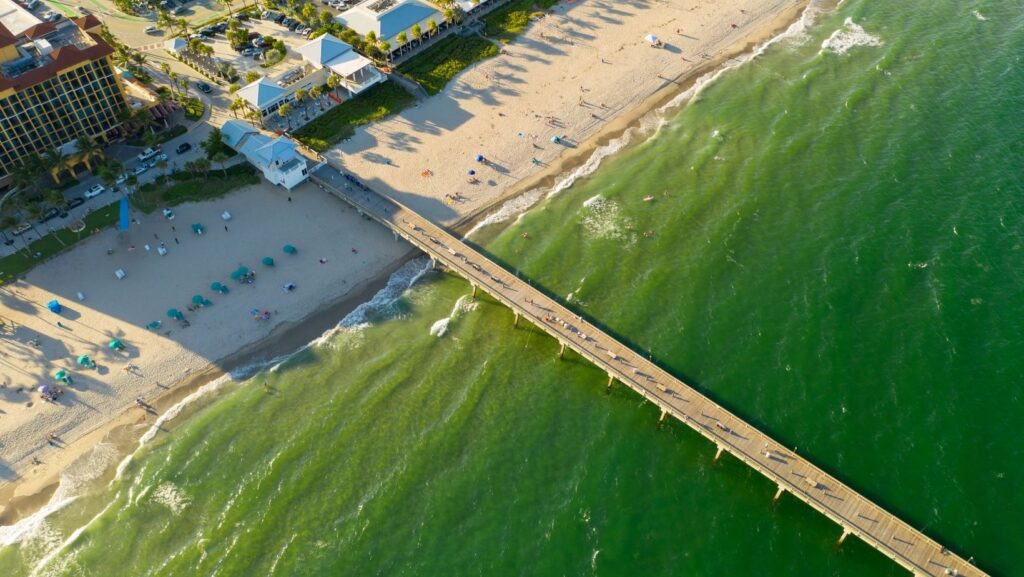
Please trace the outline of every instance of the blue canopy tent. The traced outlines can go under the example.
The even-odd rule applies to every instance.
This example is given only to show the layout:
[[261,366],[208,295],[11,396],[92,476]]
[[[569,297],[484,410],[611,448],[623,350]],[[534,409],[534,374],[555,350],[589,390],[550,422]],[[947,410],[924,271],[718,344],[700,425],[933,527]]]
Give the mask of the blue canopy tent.
[[52,312],[59,315],[62,311],[62,307],[58,301],[55,299],[47,302],[47,308]]

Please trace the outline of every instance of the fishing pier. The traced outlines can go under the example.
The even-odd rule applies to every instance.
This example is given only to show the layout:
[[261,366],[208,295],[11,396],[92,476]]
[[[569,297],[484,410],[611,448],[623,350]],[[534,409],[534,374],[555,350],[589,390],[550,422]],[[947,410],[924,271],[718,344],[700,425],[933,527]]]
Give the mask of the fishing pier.
[[560,343],[559,357],[569,348],[607,372],[609,388],[617,381],[629,387],[659,408],[661,421],[670,416],[688,426],[717,446],[715,461],[726,451],[776,484],[775,500],[788,493],[840,525],[839,545],[852,534],[919,577],[986,576],[984,572],[779,443],[539,291],[484,256],[448,232],[395,201],[371,191],[355,179],[324,163],[310,175],[313,182],[387,227],[429,255],[433,261],[464,277],[471,284],[474,296],[481,289],[513,311],[516,325],[522,318],[542,329]]

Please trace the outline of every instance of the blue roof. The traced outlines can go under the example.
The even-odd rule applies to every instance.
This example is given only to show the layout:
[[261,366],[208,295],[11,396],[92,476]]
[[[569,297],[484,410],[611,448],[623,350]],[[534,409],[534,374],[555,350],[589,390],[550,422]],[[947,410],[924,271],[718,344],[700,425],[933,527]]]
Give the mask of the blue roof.
[[280,87],[265,77],[261,78],[248,85],[238,90],[236,94],[257,108],[261,109],[272,104],[284,94],[286,90]]
[[231,148],[236,148],[239,142],[243,139],[245,135],[251,132],[255,132],[255,129],[250,125],[242,121],[232,119],[225,122],[221,129],[221,134],[223,142]]
[[438,12],[434,9],[420,3],[406,3],[384,14],[379,20],[378,38],[390,38],[410,29],[413,25],[417,24]]

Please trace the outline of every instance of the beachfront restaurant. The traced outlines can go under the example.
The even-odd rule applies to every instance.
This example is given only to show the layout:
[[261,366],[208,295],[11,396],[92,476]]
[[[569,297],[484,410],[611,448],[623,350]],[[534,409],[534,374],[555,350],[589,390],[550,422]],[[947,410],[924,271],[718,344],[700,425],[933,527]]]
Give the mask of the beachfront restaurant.
[[403,44],[398,41],[398,35],[403,32],[407,35],[407,45],[413,41],[412,28],[418,24],[424,36],[428,33],[430,20],[442,28],[445,23],[444,15],[433,5],[423,0],[367,0],[338,15],[335,20],[344,26],[353,30],[364,37],[372,31],[379,41],[386,41],[390,45],[392,55],[402,50]]
[[257,112],[263,119],[275,113],[282,104],[293,102],[295,98],[295,94],[300,88],[308,91],[315,86],[320,86],[326,83],[326,72],[310,68],[304,63],[302,66],[292,68],[273,78],[263,77],[239,89],[236,93],[250,110]]
[[224,143],[241,154],[253,165],[260,170],[268,181],[289,190],[308,179],[307,159],[296,151],[297,144],[289,138],[281,136],[273,138],[263,133],[247,122],[232,119],[225,122],[221,129],[221,135]]
[[341,87],[347,92],[348,96],[353,97],[374,85],[386,80],[386,76],[374,66],[371,60],[355,52],[352,46],[330,34],[324,34],[297,49],[305,62],[315,70],[325,71],[339,78]]

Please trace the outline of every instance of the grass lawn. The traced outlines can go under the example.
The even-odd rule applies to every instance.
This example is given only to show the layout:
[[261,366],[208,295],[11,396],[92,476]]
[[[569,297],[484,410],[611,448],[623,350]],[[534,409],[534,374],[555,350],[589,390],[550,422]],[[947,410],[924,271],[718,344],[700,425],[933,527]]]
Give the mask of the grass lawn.
[[186,119],[194,121],[200,119],[204,112],[205,107],[202,101],[196,97],[179,98],[179,102],[183,107]]
[[400,111],[413,101],[413,97],[394,82],[385,82],[374,86],[358,96],[333,108],[319,118],[296,131],[295,136],[302,142],[314,150],[323,151],[333,144],[350,136],[354,131],[355,127],[382,119]]
[[416,80],[429,93],[433,95],[441,91],[454,76],[476,62],[497,55],[500,49],[492,43],[477,36],[462,37],[453,35],[440,41],[435,45],[400,66],[399,71]]
[[505,6],[496,10],[484,18],[485,24],[485,34],[506,43],[512,40],[527,28],[531,14],[548,9],[556,4],[558,0],[514,0]]
[[[0,259],[0,284],[4,284],[13,280],[33,267],[69,248],[82,239],[117,222],[118,216],[118,203],[114,203],[89,214],[85,218],[86,228],[80,233],[74,233],[66,228],[61,228],[29,244],[29,254],[23,249],[12,255]],[[45,225],[37,225],[37,230],[45,230]]]
[[[175,126],[155,133],[157,144],[162,144],[176,137],[185,134],[187,131],[187,127],[180,125],[175,125]],[[140,134],[127,140],[126,144],[134,146],[145,146],[145,143]]]
[[130,197],[133,207],[148,214],[162,207],[173,206],[188,202],[195,202],[221,197],[238,188],[259,183],[260,179],[254,168],[247,164],[241,164],[228,168],[225,172],[213,167],[207,176],[195,176],[186,172],[177,172],[168,176],[160,177],[155,182],[144,185]]

